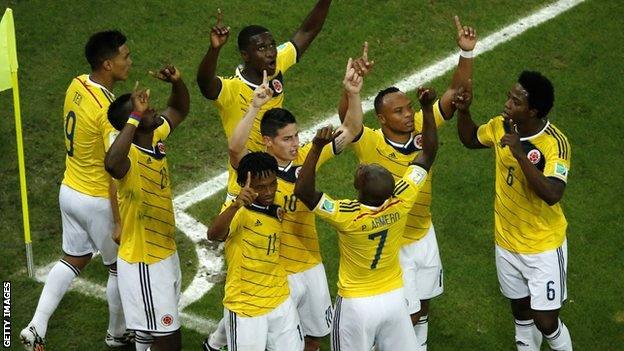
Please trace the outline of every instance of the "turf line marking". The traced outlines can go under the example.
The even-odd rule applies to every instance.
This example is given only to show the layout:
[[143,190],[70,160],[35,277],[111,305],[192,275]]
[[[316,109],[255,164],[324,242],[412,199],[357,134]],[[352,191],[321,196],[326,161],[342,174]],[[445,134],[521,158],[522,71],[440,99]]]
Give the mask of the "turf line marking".
[[[70,287],[70,290],[79,292],[79,293],[105,301],[107,300],[106,291],[106,287],[102,285],[88,281],[88,280],[79,277],[74,279]],[[181,312],[182,308],[181,306],[179,315],[181,320],[182,325],[190,329],[194,330],[203,335],[209,331],[216,329],[216,324],[213,320],[204,318],[190,313]],[[44,284],[49,272],[58,261],[54,261],[46,266],[36,268],[35,273],[35,280]]]
[[[221,252],[223,245],[211,250],[204,245],[196,245],[205,240],[206,226],[201,223],[185,212],[191,206],[213,196],[226,187],[228,175],[225,171],[175,198],[174,203],[176,225],[194,244],[199,263],[196,274],[191,283],[182,294],[179,306],[181,310],[198,300],[211,289],[214,284],[210,278],[220,273],[224,262]],[[537,26],[551,19],[585,1],[586,0],[560,0],[541,9],[479,40],[475,53],[475,57],[496,48],[495,47],[512,39],[529,29]],[[456,67],[458,56],[457,52],[453,52],[446,57],[424,68],[397,82],[393,85],[404,91],[411,91],[429,81],[436,79]],[[180,312],[180,316],[184,325],[201,333],[211,332],[216,326],[216,322],[188,313]],[[71,289],[106,301],[105,287],[77,277]],[[334,114],[300,133],[302,141],[310,140],[317,129],[333,122],[335,125],[339,120],[337,114]],[[47,274],[55,262],[47,266],[37,268],[36,280],[43,283]],[[365,113],[373,109],[374,95],[363,99],[363,109]]]

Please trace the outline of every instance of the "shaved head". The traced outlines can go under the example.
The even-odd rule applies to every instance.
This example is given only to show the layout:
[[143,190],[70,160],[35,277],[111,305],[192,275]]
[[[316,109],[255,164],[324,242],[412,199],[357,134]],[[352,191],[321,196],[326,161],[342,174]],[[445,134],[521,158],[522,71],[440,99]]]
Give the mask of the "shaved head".
[[392,174],[386,169],[378,164],[361,164],[356,171],[355,186],[360,194],[360,201],[365,204],[375,206],[379,206],[389,198],[391,197],[394,190],[395,183]]

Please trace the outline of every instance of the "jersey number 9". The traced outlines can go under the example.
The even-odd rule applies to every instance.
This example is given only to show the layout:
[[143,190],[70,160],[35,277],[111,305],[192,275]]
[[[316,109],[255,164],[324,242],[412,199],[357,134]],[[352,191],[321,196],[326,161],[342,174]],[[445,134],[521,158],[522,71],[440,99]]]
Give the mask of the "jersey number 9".
[[73,155],[74,147],[73,143],[75,130],[76,126],[76,116],[73,111],[69,111],[69,112],[65,118],[65,125],[66,147],[66,151],[68,156],[72,157]]

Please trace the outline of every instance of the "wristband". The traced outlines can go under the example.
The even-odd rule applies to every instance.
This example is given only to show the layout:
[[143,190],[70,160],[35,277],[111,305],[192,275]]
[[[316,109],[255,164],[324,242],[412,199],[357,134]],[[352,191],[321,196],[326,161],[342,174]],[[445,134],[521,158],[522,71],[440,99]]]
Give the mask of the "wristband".
[[466,51],[462,49],[460,52],[460,56],[466,58],[473,58],[474,56],[473,50],[469,51]]
[[140,113],[135,111],[133,111],[129,116],[127,122],[127,124],[131,124],[135,126],[136,127],[138,127],[140,123],[142,117]]

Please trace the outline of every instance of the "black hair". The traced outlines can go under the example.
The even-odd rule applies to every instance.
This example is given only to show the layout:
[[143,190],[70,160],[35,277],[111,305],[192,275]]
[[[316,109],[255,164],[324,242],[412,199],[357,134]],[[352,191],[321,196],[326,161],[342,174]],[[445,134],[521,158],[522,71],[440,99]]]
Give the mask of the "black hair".
[[264,178],[277,173],[278,167],[276,159],[266,152],[251,152],[244,156],[240,161],[237,170],[237,183],[242,186],[246,183],[248,173],[251,173],[251,178]]
[[375,206],[380,206],[385,201],[392,196],[395,185],[394,179],[391,173],[384,167],[378,164],[369,164],[364,175],[364,189],[362,189],[369,201],[374,201],[377,203],[370,203]]
[[552,108],[554,101],[554,88],[550,80],[538,72],[532,71],[523,71],[518,78],[518,83],[526,90],[528,94],[527,98],[529,107],[531,109],[536,109],[538,112],[537,117],[542,118],[546,116]]
[[238,39],[238,47],[241,52],[247,49],[249,42],[251,37],[262,33],[269,32],[268,28],[258,25],[250,25],[245,27],[239,32]]
[[374,104],[375,112],[380,115],[380,112],[382,105],[383,98],[388,94],[398,92],[400,92],[400,90],[393,86],[382,90],[377,94],[374,100]]
[[296,120],[293,114],[287,110],[282,108],[274,108],[265,112],[262,118],[260,125],[260,131],[262,136],[275,137],[279,130],[290,124],[296,123]]
[[127,93],[120,96],[113,101],[108,108],[107,115],[109,121],[113,127],[117,130],[121,131],[124,127],[127,122],[129,114],[132,112],[132,104],[127,102],[130,102],[131,94]]
[[110,30],[108,31],[99,32],[92,35],[85,46],[85,56],[93,71],[94,70],[98,69],[105,60],[113,58],[117,55],[121,46],[124,45],[127,39],[119,30]]

